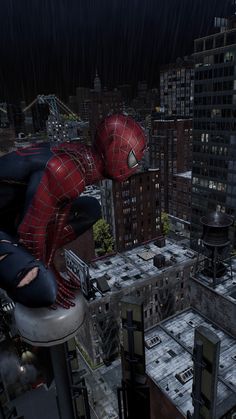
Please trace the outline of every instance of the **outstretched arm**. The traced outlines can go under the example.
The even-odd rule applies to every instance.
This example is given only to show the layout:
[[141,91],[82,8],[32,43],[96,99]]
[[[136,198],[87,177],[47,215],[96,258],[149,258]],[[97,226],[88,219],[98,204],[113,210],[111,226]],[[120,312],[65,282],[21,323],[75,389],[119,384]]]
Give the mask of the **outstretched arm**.
[[46,245],[52,246],[52,243],[48,243],[48,227],[52,220],[55,224],[55,228],[58,238],[65,225],[64,219],[62,223],[60,214],[62,207],[80,195],[84,188],[84,180],[75,163],[70,156],[63,154],[52,156],[49,161],[39,185],[30,206],[21,223],[18,230],[20,241],[33,255],[36,258],[41,260],[46,263]]

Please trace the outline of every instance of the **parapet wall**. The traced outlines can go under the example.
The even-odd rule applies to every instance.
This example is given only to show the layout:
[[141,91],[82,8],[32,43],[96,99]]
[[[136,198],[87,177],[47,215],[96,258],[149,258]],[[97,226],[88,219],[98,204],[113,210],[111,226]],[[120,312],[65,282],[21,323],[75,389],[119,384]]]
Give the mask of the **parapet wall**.
[[219,293],[205,284],[201,281],[197,279],[192,277],[190,281],[190,303],[191,307],[195,308],[205,316],[213,322],[217,324],[232,335],[236,337],[236,299],[235,302],[228,297]]

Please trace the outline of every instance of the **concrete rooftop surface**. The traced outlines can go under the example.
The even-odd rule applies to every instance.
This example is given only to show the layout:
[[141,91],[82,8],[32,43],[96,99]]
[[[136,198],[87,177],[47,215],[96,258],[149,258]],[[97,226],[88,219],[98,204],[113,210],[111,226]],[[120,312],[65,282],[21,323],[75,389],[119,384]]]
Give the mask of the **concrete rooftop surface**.
[[216,334],[221,340],[220,351],[219,376],[217,398],[217,408],[230,397],[236,400],[236,340],[196,311],[192,309],[188,309],[162,322],[145,333],[145,341],[151,342],[154,337],[153,345],[150,349],[146,348],[146,372],[150,377],[172,401],[182,413],[186,414],[187,411],[193,412],[192,400],[191,396],[192,388],[192,377],[184,385],[176,378],[176,374],[179,374],[189,368],[193,367],[192,355],[194,342],[194,329],[200,325],[208,328]]

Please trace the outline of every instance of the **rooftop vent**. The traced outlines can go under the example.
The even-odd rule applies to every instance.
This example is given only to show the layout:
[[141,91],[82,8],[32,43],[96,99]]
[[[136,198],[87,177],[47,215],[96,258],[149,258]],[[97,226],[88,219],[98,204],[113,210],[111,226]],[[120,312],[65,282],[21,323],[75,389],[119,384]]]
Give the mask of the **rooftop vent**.
[[178,373],[174,376],[182,383],[180,384],[184,384],[191,380],[193,377],[193,367],[188,367],[188,368],[181,372],[182,373]]
[[148,261],[154,258],[155,255],[156,254],[150,251],[145,251],[140,253],[139,253],[136,255],[142,259],[142,260],[147,261]]
[[161,340],[160,337],[157,335],[154,336],[150,338],[146,339],[145,340],[145,346],[149,349],[150,349],[159,344],[160,342],[161,344]]
[[104,275],[103,277],[101,277],[96,279],[97,283],[97,288],[103,293],[110,291],[110,286],[108,284],[107,280]]
[[154,243],[154,245],[160,248],[165,247],[165,238],[163,237],[161,237],[157,239]]
[[188,251],[185,252],[185,255],[190,258],[193,259],[195,255],[194,254],[193,252],[188,250]]
[[110,261],[106,261],[104,262],[107,266],[112,265],[112,262]]
[[153,265],[157,268],[161,268],[165,266],[165,256],[161,254],[156,254],[153,259]]
[[120,278],[124,281],[128,281],[127,280],[131,279],[130,276],[126,275],[125,275]]
[[171,349],[166,352],[173,358],[177,355],[172,349]]

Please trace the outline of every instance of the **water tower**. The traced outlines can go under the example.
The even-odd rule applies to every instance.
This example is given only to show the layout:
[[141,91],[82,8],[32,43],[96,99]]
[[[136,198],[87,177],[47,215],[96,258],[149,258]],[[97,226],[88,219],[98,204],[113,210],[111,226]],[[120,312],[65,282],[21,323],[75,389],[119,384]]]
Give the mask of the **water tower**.
[[200,219],[203,229],[202,240],[202,253],[205,256],[200,258],[203,263],[203,268],[201,262],[201,273],[208,278],[214,287],[220,282],[222,278],[226,273],[228,268],[232,277],[232,273],[230,251],[229,228],[233,223],[232,218],[226,214],[219,212],[213,212]]

